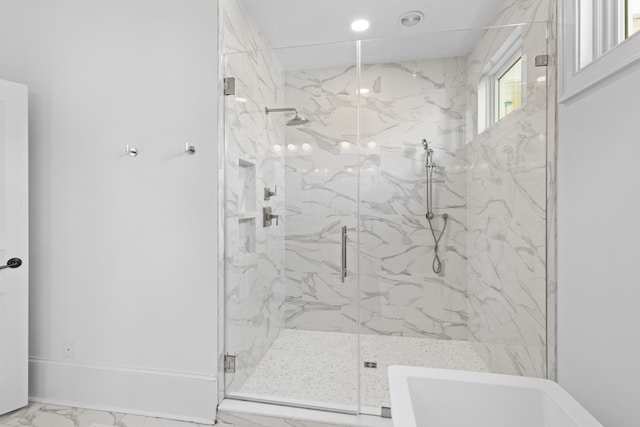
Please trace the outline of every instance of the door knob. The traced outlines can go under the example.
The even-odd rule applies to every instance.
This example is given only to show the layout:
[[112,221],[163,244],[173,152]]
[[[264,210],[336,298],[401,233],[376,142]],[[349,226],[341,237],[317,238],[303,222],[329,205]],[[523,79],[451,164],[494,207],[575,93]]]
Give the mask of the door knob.
[[2,266],[0,266],[0,270],[8,268],[10,268],[14,269],[20,267],[22,264],[22,260],[19,258],[12,258],[7,261],[6,265]]

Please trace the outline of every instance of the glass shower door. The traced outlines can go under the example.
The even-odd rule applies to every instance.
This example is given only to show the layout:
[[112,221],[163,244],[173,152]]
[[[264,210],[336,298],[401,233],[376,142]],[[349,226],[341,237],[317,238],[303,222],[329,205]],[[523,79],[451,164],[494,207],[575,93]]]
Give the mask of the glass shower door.
[[[265,227],[264,207],[270,207],[272,215],[282,214],[283,208],[284,160],[275,147],[283,137],[283,129],[267,121],[264,109],[267,104],[283,98],[282,77],[278,70],[269,66],[268,57],[261,52],[238,52],[225,56],[225,72],[229,95],[225,96],[225,161],[224,165],[225,195],[224,205],[225,225],[225,379],[227,396],[248,394],[246,384],[284,326],[284,228],[281,218],[271,218],[271,226]],[[280,191],[265,202],[265,189],[276,191],[276,186]],[[264,78],[270,84],[263,84],[259,76]]]
[[[349,412],[358,412],[358,328],[357,317],[358,255],[357,211],[358,207],[358,73],[355,42],[332,45],[231,53],[226,55],[226,76],[235,78],[235,94],[226,97],[225,126],[225,217],[225,317],[225,350],[230,368],[225,375],[227,397]],[[338,60],[330,67],[319,67],[316,61],[329,56]]]
[[546,126],[547,114],[546,67],[536,66],[536,58],[547,55],[546,23],[490,29],[427,34],[419,37],[375,40],[362,42],[361,103],[361,127],[362,145],[360,192],[360,306],[361,406],[364,413],[378,414],[390,404],[387,385],[387,370],[390,365],[405,365],[544,377],[546,360]]

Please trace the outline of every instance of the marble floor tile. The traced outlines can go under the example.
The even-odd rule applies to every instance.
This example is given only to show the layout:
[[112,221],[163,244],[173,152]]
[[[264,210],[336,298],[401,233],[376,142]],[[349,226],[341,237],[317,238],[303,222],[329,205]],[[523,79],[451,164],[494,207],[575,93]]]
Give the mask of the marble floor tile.
[[119,413],[78,408],[36,403],[30,403],[28,406],[19,410],[0,416],[0,427],[109,427],[113,426],[120,427],[205,427],[200,424],[150,417]]
[[[469,342],[465,341],[418,338],[364,334],[360,335],[362,362],[357,361],[358,338],[355,334],[285,329],[259,363],[256,369],[239,390],[238,397],[251,396],[271,400],[280,400],[290,403],[306,403],[335,408],[356,407],[359,370],[361,375],[361,398],[363,407],[379,408],[383,406],[390,406],[387,375],[387,368],[391,365],[403,365],[488,372],[488,368]],[[377,362],[377,369],[357,367],[365,361]]]

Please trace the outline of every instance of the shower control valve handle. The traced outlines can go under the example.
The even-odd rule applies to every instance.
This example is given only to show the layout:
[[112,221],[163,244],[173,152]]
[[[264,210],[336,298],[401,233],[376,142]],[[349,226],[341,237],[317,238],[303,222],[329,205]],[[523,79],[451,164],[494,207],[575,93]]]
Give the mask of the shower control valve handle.
[[270,207],[263,207],[263,227],[270,227],[272,224],[272,220],[276,220],[276,226],[279,225],[279,216],[281,215],[273,214],[272,213],[272,208]]
[[277,184],[272,192],[269,187],[265,187],[264,192],[264,199],[265,201],[269,201],[271,197],[276,196],[277,196]]

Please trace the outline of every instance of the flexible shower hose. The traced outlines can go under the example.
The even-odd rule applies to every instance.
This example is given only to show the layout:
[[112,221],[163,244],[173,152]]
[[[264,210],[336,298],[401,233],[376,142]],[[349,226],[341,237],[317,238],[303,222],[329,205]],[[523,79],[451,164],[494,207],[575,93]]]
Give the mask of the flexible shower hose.
[[435,252],[434,258],[432,264],[433,271],[437,274],[440,274],[442,270],[442,264],[439,255],[439,245],[440,241],[444,234],[446,229],[448,216],[446,213],[442,215],[444,221],[444,225],[442,231],[437,236],[432,224],[432,219],[435,217],[431,212],[426,215],[435,244],[434,252]]

